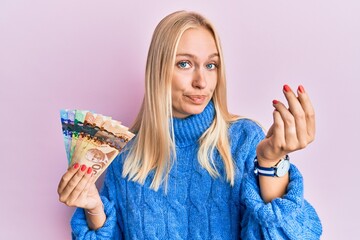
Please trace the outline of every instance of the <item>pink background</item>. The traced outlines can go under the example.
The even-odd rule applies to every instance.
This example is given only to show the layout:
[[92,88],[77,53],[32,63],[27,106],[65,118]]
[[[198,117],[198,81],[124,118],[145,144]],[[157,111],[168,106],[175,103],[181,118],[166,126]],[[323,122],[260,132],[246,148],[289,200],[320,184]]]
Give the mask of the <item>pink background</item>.
[[266,127],[271,126],[272,99],[284,100],[281,90],[283,84],[287,83],[295,89],[298,84],[303,84],[310,95],[317,112],[317,140],[305,150],[292,154],[293,161],[301,170],[305,179],[305,196],[316,208],[322,220],[324,230],[323,239],[355,239],[360,226],[359,187],[359,153],[359,112],[358,99],[360,72],[360,5],[358,0],[248,1],[203,1],[198,0],[166,1],[154,0],[150,1],[38,0],[0,0],[0,82],[1,170],[0,227],[2,239],[70,239],[69,221],[73,210],[58,202],[57,185],[67,166],[59,117],[59,108],[91,109],[123,121],[124,125],[130,125],[138,111],[144,90],[143,79],[146,56],[152,32],[159,21],[170,12],[183,9],[199,11],[212,20],[219,30],[223,45],[227,68],[229,105],[232,112],[251,117],[260,121]]

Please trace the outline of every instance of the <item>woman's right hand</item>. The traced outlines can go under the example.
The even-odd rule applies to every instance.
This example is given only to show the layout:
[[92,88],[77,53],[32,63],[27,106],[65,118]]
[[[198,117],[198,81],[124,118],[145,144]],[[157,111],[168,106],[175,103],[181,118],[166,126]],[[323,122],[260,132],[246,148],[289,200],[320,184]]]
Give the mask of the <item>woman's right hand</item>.
[[75,207],[83,208],[91,212],[93,210],[103,206],[100,196],[95,184],[94,179],[92,172],[92,168],[90,166],[89,168],[84,165],[80,165],[76,163],[71,167],[70,167],[66,173],[62,177],[58,187],[59,200],[68,206]]

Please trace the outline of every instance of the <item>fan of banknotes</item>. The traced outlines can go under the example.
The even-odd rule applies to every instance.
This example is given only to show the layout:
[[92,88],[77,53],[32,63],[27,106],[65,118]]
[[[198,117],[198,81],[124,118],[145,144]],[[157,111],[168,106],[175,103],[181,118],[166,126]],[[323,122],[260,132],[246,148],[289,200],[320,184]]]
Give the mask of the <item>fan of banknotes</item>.
[[68,162],[69,166],[79,162],[80,165],[84,164],[89,167],[91,166],[96,179],[101,175],[124,147],[135,135],[129,131],[127,127],[123,126],[119,121],[114,120],[110,117],[85,110],[76,110],[62,109],[60,111],[63,135]]

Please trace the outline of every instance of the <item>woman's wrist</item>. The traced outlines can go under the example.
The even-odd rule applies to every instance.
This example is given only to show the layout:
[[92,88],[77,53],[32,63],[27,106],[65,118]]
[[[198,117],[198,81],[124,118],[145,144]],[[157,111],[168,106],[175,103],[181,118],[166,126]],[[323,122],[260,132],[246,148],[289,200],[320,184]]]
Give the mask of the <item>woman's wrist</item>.
[[90,215],[95,216],[100,215],[104,213],[104,206],[102,202],[101,203],[101,204],[96,205],[95,208],[89,209],[85,209],[86,212]]
[[103,226],[106,220],[106,215],[104,210],[104,206],[102,202],[99,204],[94,208],[90,209],[84,209],[88,225],[90,229],[95,230],[99,229],[100,228]]
[[268,168],[273,167],[283,158],[284,158],[284,155],[282,158],[279,158],[274,160],[264,159],[260,157],[257,157],[258,164],[261,168],[262,167]]

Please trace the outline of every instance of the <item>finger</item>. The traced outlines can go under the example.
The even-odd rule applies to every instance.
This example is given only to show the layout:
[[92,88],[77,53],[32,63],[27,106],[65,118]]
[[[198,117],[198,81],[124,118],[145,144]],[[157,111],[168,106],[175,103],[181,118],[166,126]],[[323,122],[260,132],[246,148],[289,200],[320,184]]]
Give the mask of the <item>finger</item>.
[[68,198],[71,193],[81,180],[86,171],[87,168],[86,165],[81,165],[81,166],[78,170],[66,184],[62,191],[59,195],[60,195],[60,201],[62,202],[66,202]]
[[283,103],[279,101],[275,100],[274,99],[273,104],[275,108],[279,113],[284,124],[284,132],[285,142],[283,145],[284,150],[289,151],[290,151],[296,148],[298,144],[295,121],[294,117]]
[[274,124],[272,125],[271,126],[268,131],[266,135],[266,138],[268,138],[272,136],[273,134],[274,128]]
[[285,84],[283,87],[283,92],[286,99],[289,105],[289,110],[292,114],[296,114],[302,107],[297,97],[290,87],[289,86]]
[[298,98],[304,110],[306,122],[307,130],[308,137],[310,142],[314,140],[316,128],[315,123],[315,112],[312,104],[309,97],[304,88],[301,84],[298,88],[297,93],[298,91]]
[[59,183],[58,188],[58,194],[62,194],[61,193],[68,183],[77,172],[79,169],[80,165],[77,163],[76,162],[73,166],[69,167],[67,172],[63,175]]
[[295,120],[295,124],[296,134],[298,142],[297,141],[297,146],[293,146],[293,147],[300,148],[305,148],[308,143],[308,136],[307,123],[305,117],[305,113],[302,104],[288,85],[284,85],[283,90],[285,96],[288,102],[289,106],[289,110],[293,116]]
[[84,198],[87,197],[91,187],[92,187],[93,184],[95,184],[96,178],[93,173],[91,173],[89,178],[88,179],[88,180],[82,192],[79,194],[78,199]]
[[79,197],[85,190],[88,185],[89,180],[90,181],[92,174],[92,168],[90,167],[84,172],[86,172],[73,190],[69,195],[67,202],[68,205],[74,205],[74,202],[79,199]]
[[272,144],[275,149],[277,149],[277,151],[282,151],[283,147],[285,144],[285,134],[284,123],[280,113],[276,110],[274,110],[273,115],[273,120],[274,122],[272,126],[273,131],[272,138]]

